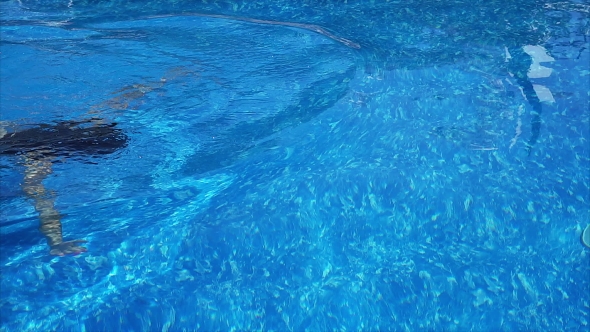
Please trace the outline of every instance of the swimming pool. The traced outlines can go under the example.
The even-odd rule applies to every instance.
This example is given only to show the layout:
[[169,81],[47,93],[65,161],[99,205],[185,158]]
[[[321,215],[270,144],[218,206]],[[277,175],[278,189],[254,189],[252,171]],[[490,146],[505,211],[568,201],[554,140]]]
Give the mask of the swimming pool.
[[51,158],[51,168],[40,182],[61,218],[64,240],[84,239],[87,252],[75,256],[53,257],[41,232],[35,202],[23,192],[25,174],[32,172],[24,156],[1,155],[1,331],[233,331],[256,330],[283,331],[410,331],[587,330],[590,312],[590,250],[580,243],[581,232],[590,220],[589,6],[581,1],[305,1],[298,4],[286,1],[20,1],[2,1],[0,113],[6,136],[45,124],[96,119],[116,124],[128,141],[116,151],[103,155],[65,154]]

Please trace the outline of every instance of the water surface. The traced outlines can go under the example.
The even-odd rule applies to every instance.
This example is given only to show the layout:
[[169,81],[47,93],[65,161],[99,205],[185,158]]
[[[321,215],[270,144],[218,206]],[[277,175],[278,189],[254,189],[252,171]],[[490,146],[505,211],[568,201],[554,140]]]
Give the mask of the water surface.
[[41,124],[98,117],[115,123],[130,138],[127,146],[111,154],[95,157],[75,155],[58,159],[43,184],[55,193],[55,207],[62,213],[64,239],[86,238],[88,251],[78,256],[52,257],[39,230],[38,214],[21,189],[25,167],[17,156],[0,157],[2,179],[0,233],[2,329],[7,331],[72,330],[98,331],[267,330],[279,331],[378,330],[412,331],[585,330],[588,326],[590,274],[589,249],[582,246],[579,235],[589,221],[589,96],[590,87],[589,6],[583,2],[497,1],[413,1],[362,2],[212,1],[2,1],[0,112],[3,127],[10,133]]

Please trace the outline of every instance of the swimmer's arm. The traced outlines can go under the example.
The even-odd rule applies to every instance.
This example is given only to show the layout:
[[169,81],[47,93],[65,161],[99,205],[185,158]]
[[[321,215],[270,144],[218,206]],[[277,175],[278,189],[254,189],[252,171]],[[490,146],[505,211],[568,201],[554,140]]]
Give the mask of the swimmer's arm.
[[50,254],[62,256],[66,254],[77,254],[86,251],[86,248],[78,246],[78,243],[82,243],[87,241],[81,240],[63,242],[61,218],[61,215],[54,206],[54,194],[47,191],[42,182],[51,172],[52,163],[50,159],[46,157],[28,155],[25,160],[26,171],[23,185],[23,189],[26,195],[34,201],[35,210],[39,213],[40,223],[40,230],[45,237],[50,248]]

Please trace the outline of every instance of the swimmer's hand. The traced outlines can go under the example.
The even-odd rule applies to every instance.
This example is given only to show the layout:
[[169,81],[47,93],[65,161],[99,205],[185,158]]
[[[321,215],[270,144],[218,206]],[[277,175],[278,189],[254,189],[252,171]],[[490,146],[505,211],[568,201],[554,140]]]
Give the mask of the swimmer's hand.
[[51,246],[50,254],[56,256],[64,256],[69,254],[76,255],[87,251],[87,248],[78,245],[78,244],[88,242],[85,240],[80,239],[76,240],[64,242]]

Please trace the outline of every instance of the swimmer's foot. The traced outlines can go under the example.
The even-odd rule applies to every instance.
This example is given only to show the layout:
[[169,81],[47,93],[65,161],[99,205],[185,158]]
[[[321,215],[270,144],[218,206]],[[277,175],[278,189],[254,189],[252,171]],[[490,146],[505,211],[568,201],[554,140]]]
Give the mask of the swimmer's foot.
[[77,245],[79,244],[88,242],[85,240],[80,239],[76,240],[64,242],[51,246],[50,254],[57,256],[63,256],[71,254],[73,255],[77,255],[83,252],[87,252],[87,248]]

